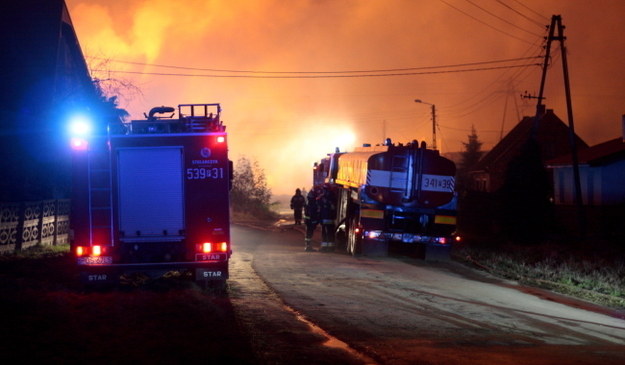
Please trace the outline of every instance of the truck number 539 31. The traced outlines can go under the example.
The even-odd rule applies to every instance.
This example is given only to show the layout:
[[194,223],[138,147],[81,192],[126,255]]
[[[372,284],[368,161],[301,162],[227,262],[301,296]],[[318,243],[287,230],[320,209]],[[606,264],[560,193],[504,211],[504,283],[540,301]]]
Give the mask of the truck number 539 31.
[[223,168],[186,168],[186,178],[189,180],[217,179],[222,179],[224,176]]

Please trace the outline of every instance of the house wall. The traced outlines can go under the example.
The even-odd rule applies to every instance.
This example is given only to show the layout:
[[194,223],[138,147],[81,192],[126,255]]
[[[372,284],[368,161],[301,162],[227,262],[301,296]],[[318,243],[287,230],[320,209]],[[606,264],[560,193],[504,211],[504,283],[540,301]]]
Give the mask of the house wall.
[[474,172],[469,174],[470,187],[469,185],[470,190],[478,192],[490,192],[490,175],[485,172]]
[[569,205],[573,204],[573,197],[572,193],[573,189],[571,169],[563,167],[553,168],[554,194],[554,201],[556,205]]
[[[625,185],[621,182],[625,180],[625,160],[604,166],[593,167],[586,165],[580,165],[579,170],[583,204],[589,206],[595,206],[619,204],[625,202]],[[575,189],[573,171],[572,167],[571,166],[553,168],[554,186],[554,200],[557,205],[575,205]]]
[[602,183],[601,187],[602,193],[602,204],[607,205],[625,203],[625,160],[624,160],[605,166],[602,170]]

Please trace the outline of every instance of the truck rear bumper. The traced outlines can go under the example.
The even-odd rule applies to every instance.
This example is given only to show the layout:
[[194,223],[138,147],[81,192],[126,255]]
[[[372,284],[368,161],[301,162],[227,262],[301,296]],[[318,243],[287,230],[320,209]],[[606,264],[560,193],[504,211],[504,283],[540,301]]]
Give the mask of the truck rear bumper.
[[152,278],[158,278],[169,272],[178,271],[191,273],[196,281],[210,281],[225,280],[229,278],[228,265],[228,261],[222,262],[170,262],[148,263],[129,263],[98,265],[79,265],[79,269],[81,282],[88,284],[113,284],[121,282],[124,275],[128,275],[140,273]]

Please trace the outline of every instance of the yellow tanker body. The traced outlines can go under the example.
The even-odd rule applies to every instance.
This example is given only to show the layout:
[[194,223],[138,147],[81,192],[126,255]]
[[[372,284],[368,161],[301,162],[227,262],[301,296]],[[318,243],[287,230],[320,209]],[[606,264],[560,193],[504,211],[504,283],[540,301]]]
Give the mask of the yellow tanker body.
[[440,256],[440,252],[449,252],[450,244],[455,239],[456,221],[455,163],[441,156],[437,150],[428,149],[425,143],[393,144],[388,140],[384,145],[360,147],[354,151],[330,154],[315,165],[314,180],[315,185],[323,184],[333,190],[337,200],[336,235],[339,247],[344,246],[350,254],[382,255],[388,254],[389,243],[415,244],[425,248],[426,255]]

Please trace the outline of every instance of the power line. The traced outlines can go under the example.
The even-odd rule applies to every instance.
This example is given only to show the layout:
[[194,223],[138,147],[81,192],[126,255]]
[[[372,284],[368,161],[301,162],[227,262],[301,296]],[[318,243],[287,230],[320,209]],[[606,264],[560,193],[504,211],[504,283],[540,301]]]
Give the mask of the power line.
[[[474,100],[481,96],[487,90],[491,89],[491,87],[505,78],[507,78],[508,82],[515,81],[520,78],[522,74],[528,71],[529,67],[526,68],[517,68],[508,76],[508,72],[504,72],[489,84],[483,87],[479,92],[470,94],[471,96],[460,102],[452,106],[443,109],[447,110],[451,109],[453,115],[465,116],[472,113],[478,109],[475,105],[482,104],[491,98],[496,93],[492,90],[487,96],[483,97],[477,102]],[[545,43],[547,40],[537,38],[534,43],[523,53],[523,57],[533,52],[538,48],[542,51],[542,47],[539,47],[539,42]],[[537,55],[536,57],[542,59],[544,56]],[[469,107],[463,107],[467,104],[473,104]],[[526,77],[530,74],[528,73]]]
[[103,70],[97,69],[93,72],[103,72],[162,76],[191,77],[222,78],[237,78],[260,79],[309,79],[332,78],[353,78],[376,77],[407,76],[437,74],[470,72],[517,68],[532,66],[541,66],[540,62],[533,64],[528,64],[499,66],[453,70],[428,71],[420,72],[394,73],[370,74],[353,74],[331,75],[284,75],[280,76],[276,75],[230,75],[208,74],[195,74],[173,73],[164,73],[137,71],[113,70]]
[[514,27],[532,35],[539,37],[543,36],[542,35],[534,33],[523,28],[505,19],[478,5],[472,1],[470,0],[465,0],[474,6],[492,16],[500,20],[501,21],[506,23]]
[[549,18],[545,16],[530,8],[530,7],[518,0],[513,0],[516,2],[520,5],[524,7],[536,15],[548,21],[550,20]]
[[[437,126],[440,127],[451,130],[458,131],[467,132],[471,132],[471,129],[460,128],[443,125],[439,123],[437,123]],[[497,130],[479,130],[480,133],[498,133],[501,131]],[[477,132],[477,127],[476,130]]]
[[[545,27],[545,24],[541,24],[541,23],[533,19],[532,19],[519,11],[513,8],[509,5],[505,3],[501,0],[495,0],[499,3],[505,7],[511,10],[524,18],[541,27]],[[537,14],[543,18],[548,19],[541,15],[535,12]],[[529,10],[534,11],[532,10],[528,8]]]
[[483,21],[464,11],[452,5],[446,1],[444,0],[439,0],[450,7],[467,16],[497,31],[508,36],[526,43],[530,43],[531,45],[531,42],[525,39],[521,38],[520,38],[502,30],[495,27]]
[[[447,68],[456,68],[492,64],[527,60],[541,58],[540,56],[533,56],[487,61],[482,61],[459,64],[432,66],[428,66],[404,68],[383,69],[361,70],[329,71],[270,71],[248,70],[219,69],[207,68],[200,68],[183,66],[154,64],[147,63],[110,59],[108,60],[116,63],[167,68],[184,70],[199,71],[236,73],[265,74],[336,74],[359,73],[379,73],[413,71],[420,70]],[[89,57],[95,59],[105,59],[98,57]]]

